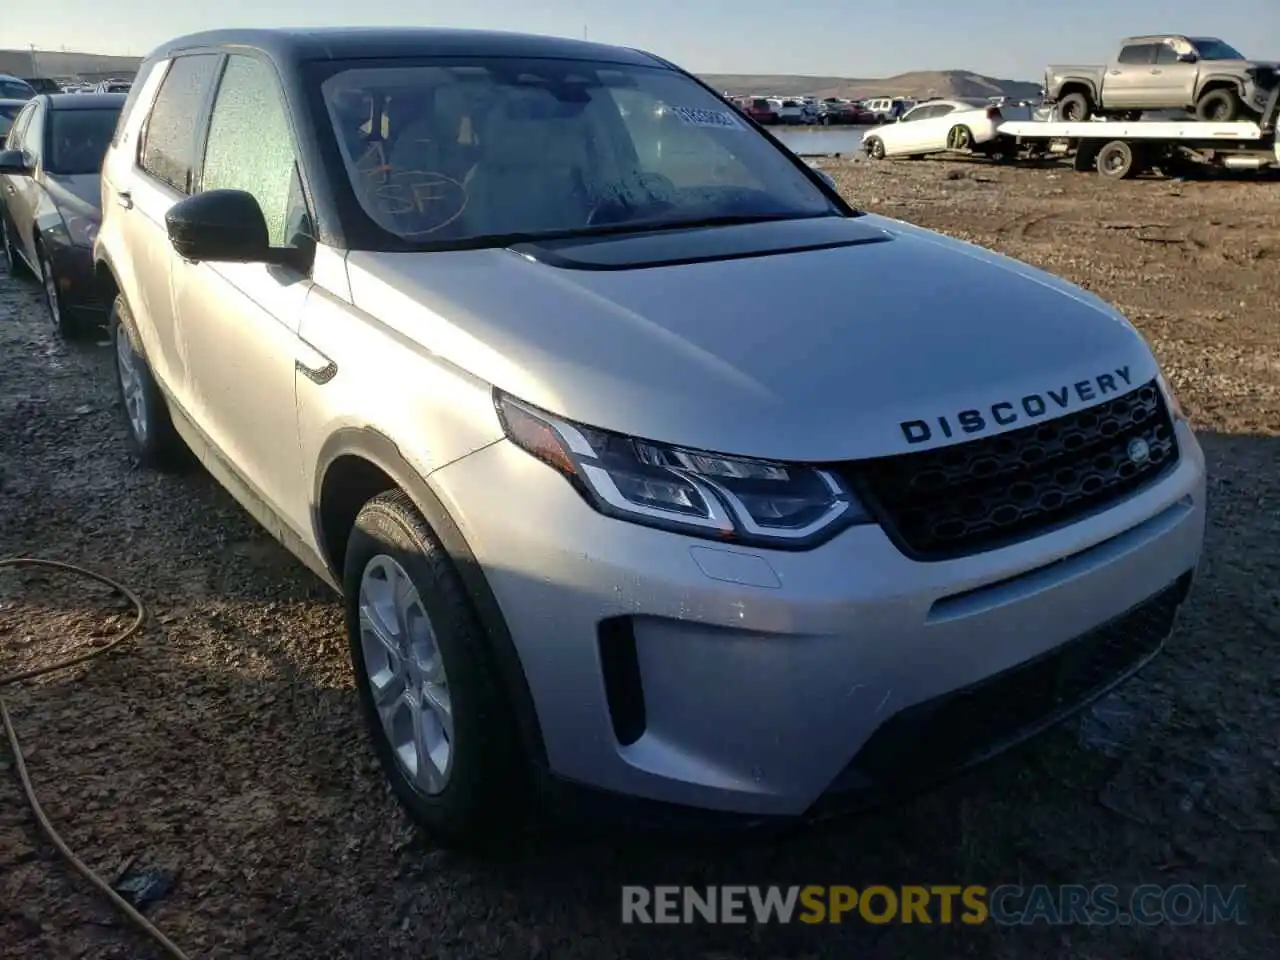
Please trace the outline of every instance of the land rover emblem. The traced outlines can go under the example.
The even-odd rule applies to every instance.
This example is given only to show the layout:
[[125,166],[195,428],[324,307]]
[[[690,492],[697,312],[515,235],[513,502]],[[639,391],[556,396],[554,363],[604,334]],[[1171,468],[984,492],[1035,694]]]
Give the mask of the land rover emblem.
[[1130,460],[1134,463],[1140,465],[1148,461],[1150,454],[1150,448],[1148,442],[1140,437],[1136,437],[1129,442],[1127,449],[1127,453]]

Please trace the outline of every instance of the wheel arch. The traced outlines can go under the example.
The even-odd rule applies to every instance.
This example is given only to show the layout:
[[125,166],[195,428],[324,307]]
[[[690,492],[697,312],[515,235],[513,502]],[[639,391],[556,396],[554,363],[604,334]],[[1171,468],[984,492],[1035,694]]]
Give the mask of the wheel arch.
[[1232,89],[1243,98],[1245,91],[1245,84],[1242,78],[1226,74],[1214,74],[1202,79],[1196,98],[1197,101],[1210,92],[1223,89]]
[[1083,78],[1076,78],[1072,77],[1065,80],[1061,85],[1056,99],[1060,100],[1070,95],[1078,93],[1084,94],[1096,106],[1099,101],[1097,86],[1094,81]]
[[395,488],[406,493],[444,548],[462,582],[487,639],[514,714],[525,755],[536,767],[547,768],[547,754],[532,695],[514,641],[490,584],[463,533],[429,484],[412,468],[392,439],[369,426],[338,429],[323,445],[318,458],[312,502],[312,519],[322,559],[338,584],[342,583],[342,554],[360,507],[374,496]]

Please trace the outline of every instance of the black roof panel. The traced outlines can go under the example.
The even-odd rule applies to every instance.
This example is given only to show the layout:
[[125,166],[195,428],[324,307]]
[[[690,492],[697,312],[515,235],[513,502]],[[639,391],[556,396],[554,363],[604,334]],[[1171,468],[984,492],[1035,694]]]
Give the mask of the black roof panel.
[[259,50],[284,63],[314,60],[456,56],[579,59],[648,66],[662,65],[655,56],[628,48],[555,37],[495,31],[413,27],[335,27],[327,28],[243,29],[202,32],[177,38],[153,51],[149,58],[162,58],[184,51],[217,47],[240,46]]

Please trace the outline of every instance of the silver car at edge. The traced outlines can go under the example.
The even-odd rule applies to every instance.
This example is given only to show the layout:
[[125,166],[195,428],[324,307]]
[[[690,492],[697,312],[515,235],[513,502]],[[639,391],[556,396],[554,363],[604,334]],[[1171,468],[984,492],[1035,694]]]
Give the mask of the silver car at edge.
[[1160,649],[1192,582],[1205,530],[1203,455],[1146,342],[1118,312],[1094,296],[1022,263],[847,205],[829,184],[687,73],[648,53],[568,40],[446,30],[227,31],[179,39],[151,54],[139,73],[105,167],[97,277],[116,301],[111,326],[130,444],[144,465],[175,466],[193,453],[261,523],[345,597],[352,660],[374,743],[397,796],[415,817],[454,843],[485,835],[536,794],[557,810],[674,824],[791,822],[824,816],[967,767],[1069,715],[1132,674]]

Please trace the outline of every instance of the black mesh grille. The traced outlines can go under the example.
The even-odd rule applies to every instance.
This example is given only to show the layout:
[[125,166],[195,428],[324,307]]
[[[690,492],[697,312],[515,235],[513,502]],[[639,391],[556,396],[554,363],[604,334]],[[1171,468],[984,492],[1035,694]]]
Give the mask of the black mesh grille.
[[1173,585],[1118,618],[1043,655],[972,686],[907,709],[891,717],[872,735],[831,789],[837,792],[875,784],[882,787],[961,769],[1070,715],[1124,678],[1158,650],[1172,628],[1176,611],[1188,592],[1191,575],[1185,575]]
[[[1126,394],[1093,407],[994,437],[973,440],[938,449],[845,464],[843,470],[891,538],[907,554],[917,560],[942,560],[988,550],[1028,537],[1104,507],[1141,488],[1178,461],[1179,453],[1169,413],[1154,380]],[[1144,461],[1131,456],[1131,443],[1145,441],[1148,456]]]

